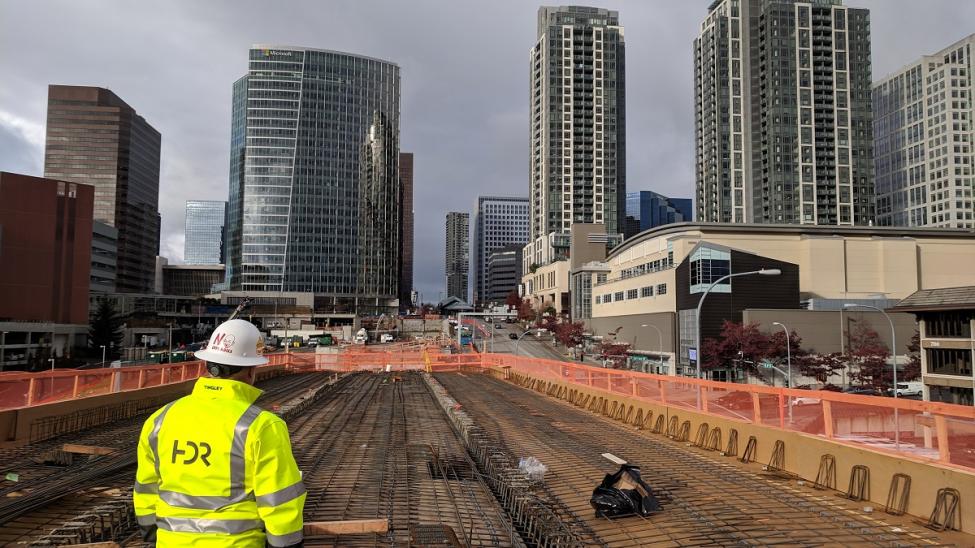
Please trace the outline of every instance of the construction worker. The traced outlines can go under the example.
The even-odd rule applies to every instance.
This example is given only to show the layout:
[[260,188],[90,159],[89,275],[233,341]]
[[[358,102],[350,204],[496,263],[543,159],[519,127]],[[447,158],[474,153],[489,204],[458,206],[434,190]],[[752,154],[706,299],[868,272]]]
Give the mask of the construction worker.
[[142,428],[138,448],[138,466],[133,496],[136,516],[146,542],[164,548],[179,546],[210,547],[299,547],[303,545],[303,510],[306,494],[291,448],[287,426],[279,417],[254,405],[261,391],[253,386],[257,367],[268,362],[259,352],[260,334],[256,327],[244,320],[232,319],[217,327],[205,348],[194,354],[206,362],[211,377],[198,378],[192,393],[165,406],[151,415]]

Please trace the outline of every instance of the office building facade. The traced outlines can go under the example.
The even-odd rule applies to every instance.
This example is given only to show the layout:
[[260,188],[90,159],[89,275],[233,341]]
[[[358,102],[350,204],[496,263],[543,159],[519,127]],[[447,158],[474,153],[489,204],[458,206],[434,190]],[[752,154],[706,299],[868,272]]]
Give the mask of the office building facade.
[[473,302],[479,305],[489,302],[492,298],[489,294],[487,276],[489,255],[496,250],[515,243],[520,247],[527,243],[529,232],[529,216],[530,204],[528,198],[481,196],[478,200],[474,223],[473,244]]
[[230,290],[268,292],[294,291],[315,293],[318,309],[369,314],[396,311],[399,288],[399,121],[400,73],[398,65],[383,60],[327,50],[256,45],[249,51],[249,72],[234,84],[227,242],[227,280]]
[[975,70],[975,33],[934,54],[925,56],[875,83],[873,90],[877,216],[877,223],[882,226],[901,226],[975,228],[975,212],[973,195],[975,176],[975,126],[973,104],[975,89],[972,75]]
[[667,224],[682,222],[689,222],[693,220],[693,206],[691,198],[670,198],[651,191],[626,193],[626,217],[624,229],[624,235],[627,239],[644,230]]
[[507,297],[513,292],[517,292],[522,276],[521,244],[512,244],[490,251],[486,261],[486,275],[484,281],[484,291],[483,304],[494,303],[500,305],[504,304]]
[[449,212],[446,217],[445,231],[446,241],[445,258],[446,298],[455,297],[468,302],[469,248],[469,214],[462,212]]
[[184,262],[193,265],[214,265],[223,263],[224,245],[224,227],[226,211],[226,201],[203,201],[193,200],[186,202],[185,217]]
[[118,250],[118,231],[115,227],[99,221],[94,221],[93,226],[91,255],[90,288],[91,293],[116,293],[117,260]]
[[531,51],[530,164],[530,238],[529,255],[550,255],[550,251],[542,250],[548,243],[550,234],[568,234],[573,223],[605,224],[609,234],[622,233],[625,214],[626,171],[625,110],[625,39],[617,11],[579,6],[539,7],[537,23],[537,41]]
[[159,250],[160,220],[158,208],[161,135],[127,104],[110,90],[94,87],[51,85],[48,89],[47,131],[45,153],[45,177],[93,186],[95,190],[94,219],[118,228],[118,262],[116,289],[121,292],[150,292],[154,282],[154,262]]
[[401,152],[399,156],[400,198],[400,250],[399,297],[401,310],[405,311],[412,307],[414,301],[412,297],[413,287],[414,221],[413,200],[414,154]]
[[212,286],[221,282],[224,278],[224,266],[219,264],[203,265],[167,265],[161,266],[162,286],[161,294],[166,295],[191,296],[198,297],[211,293]]
[[710,222],[845,225],[868,225],[874,221],[873,184],[873,132],[871,110],[870,20],[868,10],[845,7],[839,0],[714,0],[694,42],[695,76],[696,220]]

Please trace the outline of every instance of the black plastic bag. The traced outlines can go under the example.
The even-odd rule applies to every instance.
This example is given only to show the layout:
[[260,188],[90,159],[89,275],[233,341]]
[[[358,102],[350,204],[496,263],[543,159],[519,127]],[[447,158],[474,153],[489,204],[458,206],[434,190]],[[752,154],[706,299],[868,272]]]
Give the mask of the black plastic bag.
[[594,489],[590,502],[594,509],[597,517],[622,517],[634,515],[648,516],[662,509],[659,502],[654,495],[649,485],[642,479],[639,467],[624,463],[616,473],[606,475],[601,484]]

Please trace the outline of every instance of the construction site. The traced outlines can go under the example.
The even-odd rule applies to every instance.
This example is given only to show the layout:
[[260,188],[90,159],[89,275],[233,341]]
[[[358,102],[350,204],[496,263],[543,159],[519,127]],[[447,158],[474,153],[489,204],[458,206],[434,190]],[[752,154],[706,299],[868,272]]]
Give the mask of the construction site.
[[[818,403],[793,409],[792,400],[811,392],[664,376],[503,354],[480,353],[450,354],[433,345],[385,345],[325,354],[275,354],[260,371],[257,386],[265,391],[256,404],[285,418],[307,492],[305,546],[559,547],[596,546],[975,546],[975,408],[910,400],[816,392]],[[154,410],[189,392],[195,379],[206,372],[201,362],[117,369],[0,374],[0,546],[142,546],[131,503],[138,437],[143,422]],[[590,502],[595,487],[624,462],[637,466],[660,506],[651,515],[598,516]],[[309,522],[333,523],[328,531],[308,529]],[[526,474],[525,462],[541,464]]]

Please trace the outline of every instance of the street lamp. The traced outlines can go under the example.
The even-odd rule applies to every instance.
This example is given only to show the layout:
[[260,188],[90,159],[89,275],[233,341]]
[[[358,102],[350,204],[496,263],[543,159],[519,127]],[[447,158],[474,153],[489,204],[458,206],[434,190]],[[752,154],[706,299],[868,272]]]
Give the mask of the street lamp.
[[661,330],[654,325],[650,324],[641,324],[641,327],[648,327],[653,329],[657,332],[658,336],[658,358],[659,364],[662,368],[662,354],[663,350],[662,339],[662,334]]
[[776,325],[783,328],[785,332],[786,338],[787,362],[788,375],[787,382],[787,387],[791,388],[792,381],[791,370],[791,340],[790,333],[787,327],[783,324],[779,322],[773,322],[772,325]]
[[[893,397],[897,400],[897,356],[896,335],[893,322],[890,316],[882,309],[871,305],[847,303],[843,305],[843,309],[865,308],[880,312],[888,320],[891,330],[893,367]],[[895,418],[895,425],[894,429],[895,437],[895,446],[899,452],[899,411],[895,404],[894,410]]]
[[102,360],[101,367],[103,368],[105,367],[106,357],[106,346],[104,345],[100,345],[100,347],[102,351]]
[[515,355],[518,355],[518,349],[520,344],[520,340],[526,335],[532,331],[531,329],[528,329],[517,338],[516,341],[514,352]]
[[703,354],[701,347],[701,323],[700,318],[703,305],[705,299],[711,290],[718,284],[725,280],[730,278],[758,274],[758,275],[777,276],[781,274],[781,269],[761,269],[761,270],[738,273],[733,273],[723,276],[712,282],[704,292],[699,301],[696,312],[695,344],[697,353],[696,360],[696,378],[701,379],[701,359]]
[[[787,362],[787,387],[791,388],[792,381],[791,368],[791,339],[789,330],[785,325],[779,322],[773,322],[772,325],[776,325],[782,327],[785,332],[786,338]],[[790,395],[788,399],[789,419],[791,424],[793,421],[793,413],[792,396]]]
[[172,329],[173,325],[171,321],[169,324],[168,343],[169,348],[168,349],[168,360],[171,365],[172,361]]
[[[51,358],[48,360],[51,364],[51,369],[52,373],[51,378],[51,394],[53,397],[55,386],[54,374],[55,368],[55,358]],[[52,355],[53,353],[53,345],[52,347]]]

